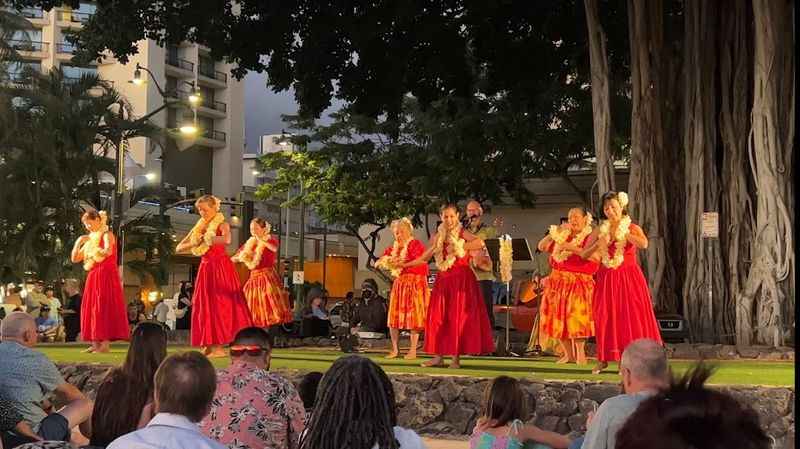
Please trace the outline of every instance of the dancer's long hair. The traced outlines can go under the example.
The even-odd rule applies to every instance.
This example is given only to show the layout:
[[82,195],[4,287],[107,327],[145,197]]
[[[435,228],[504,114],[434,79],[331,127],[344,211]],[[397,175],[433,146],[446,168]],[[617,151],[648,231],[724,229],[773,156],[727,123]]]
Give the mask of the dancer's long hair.
[[142,322],[134,329],[125,362],[122,366],[110,371],[98,389],[93,411],[91,445],[105,447],[118,437],[136,430],[144,406],[153,399],[154,375],[158,367],[166,356],[167,339],[165,330],[160,324],[152,322]]
[[369,359],[355,355],[340,357],[324,375],[320,384],[313,412],[308,425],[308,431],[301,436],[300,449],[370,449],[375,446],[379,449],[399,449],[399,444],[395,438],[393,428],[397,423],[395,397],[392,385],[388,377],[380,367]]

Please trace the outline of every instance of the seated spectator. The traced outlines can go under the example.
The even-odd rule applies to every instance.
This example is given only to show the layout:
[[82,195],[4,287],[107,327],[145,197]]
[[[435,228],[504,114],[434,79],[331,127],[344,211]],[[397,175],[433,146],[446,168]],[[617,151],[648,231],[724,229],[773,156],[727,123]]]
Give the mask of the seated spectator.
[[523,424],[530,417],[526,405],[527,398],[518,381],[508,376],[498,376],[486,388],[483,399],[482,414],[478,420],[470,440],[470,449],[512,449],[521,448],[528,442],[541,443],[553,448],[567,448],[570,442],[567,437],[553,432],[543,430],[536,426]]
[[209,412],[216,387],[216,373],[208,359],[199,352],[193,351],[184,353],[171,355],[162,362],[155,374],[154,387],[154,407],[156,414],[145,427],[117,438],[106,449],[226,449],[223,445],[203,435],[197,425]]
[[628,345],[622,355],[619,368],[622,379],[623,394],[607,399],[602,403],[594,414],[590,413],[587,422],[587,431],[583,439],[577,439],[571,443],[570,448],[595,449],[614,449],[616,444],[616,434],[629,417],[643,401],[655,395],[669,385],[669,368],[664,348],[658,343],[649,339],[638,339]]
[[414,431],[397,426],[397,416],[394,390],[388,377],[380,367],[369,359],[355,355],[340,357],[324,375],[321,381],[314,409],[306,431],[301,437],[300,448],[306,449],[381,448],[398,447],[402,449],[426,449],[423,441]]
[[[37,342],[37,330],[34,318],[24,312],[14,312],[6,317],[0,326],[0,361],[0,395],[7,399],[15,410],[23,416],[25,422],[41,437],[46,440],[70,441],[72,429],[79,425],[83,436],[91,436],[91,426],[92,402],[87,399],[80,390],[65,381],[55,365],[43,354],[33,349]],[[42,407],[46,397],[49,393],[55,393],[60,403],[66,404],[62,409],[48,415]]]
[[13,305],[17,306],[21,306],[23,303],[20,293],[21,291],[21,287],[10,284],[8,288],[8,292],[3,302],[5,304]]
[[55,295],[55,291],[53,287],[49,286],[45,289],[45,294],[47,299],[50,310],[50,318],[57,322],[59,324],[61,324],[60,313],[62,306],[61,301]]
[[316,398],[318,387],[323,375],[321,372],[310,372],[305,375],[298,386],[298,391],[306,412],[306,418],[309,418],[311,413],[313,410]]
[[362,283],[361,289],[362,289],[361,299],[356,301],[357,305],[355,313],[355,324],[359,327],[359,331],[388,334],[387,320],[388,310],[388,305],[386,299],[379,295],[376,281],[370,277]]
[[262,328],[250,327],[239,331],[230,346],[231,366],[217,372],[217,388],[209,414],[200,424],[200,431],[228,447],[273,448],[296,449],[300,435],[305,427],[305,415],[302,401],[293,384],[277,373],[269,372],[272,345],[270,336]]
[[92,421],[93,434],[90,439],[90,445],[104,448],[117,438],[146,426],[153,416],[153,404],[154,376],[159,366],[166,356],[167,338],[163,327],[156,323],[144,322],[138,325],[132,333],[130,346],[123,365],[110,371],[97,389]]
[[307,306],[302,310],[301,337],[308,337],[329,336],[331,330],[330,319],[324,306],[321,289],[313,288],[307,296]]
[[39,315],[35,320],[36,325],[39,336],[39,341],[54,341],[55,335],[58,328],[58,322],[50,317],[50,310],[49,306],[42,306],[39,310]]
[[[34,441],[42,439],[34,433],[29,424],[24,421],[22,416],[19,412],[15,410],[11,403],[0,397],[0,435],[2,435],[2,439],[0,439],[0,448],[7,446],[12,447],[16,444],[26,441]],[[13,432],[19,437],[14,440],[8,432]]]
[[703,387],[713,370],[701,363],[677,379],[673,379],[669,388],[641,403],[617,433],[616,449],[726,449],[730,448],[745,449],[770,449],[770,441],[760,425],[758,414],[726,393]]

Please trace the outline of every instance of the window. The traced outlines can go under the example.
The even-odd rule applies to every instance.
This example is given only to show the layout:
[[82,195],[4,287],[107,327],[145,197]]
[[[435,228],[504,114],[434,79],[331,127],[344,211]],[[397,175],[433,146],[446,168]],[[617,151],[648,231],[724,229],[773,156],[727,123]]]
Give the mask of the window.
[[22,81],[25,75],[34,72],[41,73],[41,63],[37,61],[36,62],[30,61],[19,61],[15,62],[9,62],[6,67],[7,67],[4,78],[11,81]]
[[33,28],[35,29],[21,30],[17,30],[12,33],[8,42],[13,49],[19,51],[45,51],[43,42],[42,41],[42,30]]
[[200,55],[199,60],[199,73],[205,76],[213,78],[215,71],[215,64],[213,59]]

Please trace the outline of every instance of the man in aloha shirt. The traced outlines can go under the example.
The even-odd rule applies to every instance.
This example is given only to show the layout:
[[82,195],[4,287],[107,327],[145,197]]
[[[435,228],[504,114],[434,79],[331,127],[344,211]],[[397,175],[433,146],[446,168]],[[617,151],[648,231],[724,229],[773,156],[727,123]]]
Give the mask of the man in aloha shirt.
[[291,382],[279,375],[268,371],[271,357],[271,341],[267,332],[259,328],[251,327],[240,330],[230,347],[231,363],[229,368],[217,371],[217,387],[210,412],[200,424],[201,432],[225,445],[230,449],[260,448],[279,449],[297,449],[299,437],[305,426],[305,410],[299,394]]

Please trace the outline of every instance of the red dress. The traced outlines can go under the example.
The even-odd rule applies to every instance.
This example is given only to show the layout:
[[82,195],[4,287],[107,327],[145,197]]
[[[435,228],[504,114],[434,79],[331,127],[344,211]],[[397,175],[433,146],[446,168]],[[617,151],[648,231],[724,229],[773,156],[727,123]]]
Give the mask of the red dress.
[[[424,264],[411,267],[403,268],[400,275],[393,282],[390,297],[387,324],[389,328],[398,329],[420,330],[424,328],[430,295],[427,281],[428,273],[428,264]],[[423,243],[416,239],[408,241],[405,262],[414,261],[426,251]],[[391,256],[394,247],[390,245],[382,255],[386,257]]]
[[[620,266],[612,269],[601,264],[597,273],[593,301],[593,308],[597,346],[598,361],[619,361],[622,353],[630,342],[645,337],[662,343],[658,325],[654,313],[648,285],[641,269],[638,264],[635,246],[628,242],[624,248],[624,260]],[[609,256],[613,257],[615,249],[613,240],[609,247]]]
[[[439,355],[488,354],[494,351],[493,336],[480,289],[469,262],[470,258],[468,251],[464,257],[458,258],[448,270],[438,272],[431,294],[425,329],[424,352]],[[443,256],[447,258],[447,252],[450,248],[448,243],[443,250]]]
[[[120,340],[129,340],[129,328],[127,318],[127,308],[124,298],[120,275],[116,262],[117,258],[116,245],[112,245],[112,252],[104,259],[92,267],[88,273],[82,297],[80,323],[82,341],[94,342]],[[105,249],[105,238],[100,238],[100,247]]]
[[[293,320],[292,312],[289,306],[288,292],[284,289],[276,270],[276,253],[264,247],[258,266],[250,271],[249,277],[243,288],[243,292],[250,314],[253,325],[259,327],[268,327],[278,324],[290,322]],[[275,236],[271,236],[269,242],[277,247],[280,243]]]
[[[231,342],[239,330],[251,326],[251,321],[248,309],[240,287],[239,279],[232,262],[227,255],[223,244],[213,244],[202,257],[196,279],[192,302],[191,345],[196,346],[223,345]],[[222,236],[221,231],[217,230],[217,236]]]

